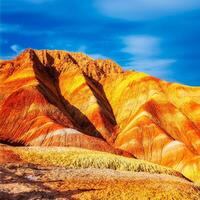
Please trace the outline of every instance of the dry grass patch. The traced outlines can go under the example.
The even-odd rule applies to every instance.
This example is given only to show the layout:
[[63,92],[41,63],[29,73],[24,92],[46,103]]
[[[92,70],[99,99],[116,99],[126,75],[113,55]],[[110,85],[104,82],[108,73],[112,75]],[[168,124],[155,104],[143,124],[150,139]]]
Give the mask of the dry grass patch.
[[145,172],[161,174],[167,174],[182,177],[180,173],[173,170],[169,168],[155,164],[145,161],[132,158],[128,158],[121,156],[115,155],[110,153],[88,150],[79,148],[67,147],[69,148],[57,147],[26,147],[24,148],[18,147],[13,150],[19,155],[21,159],[27,162],[41,165],[46,166],[62,166],[68,168],[72,168],[76,169],[81,168],[89,168],[108,169],[112,169],[122,171]]

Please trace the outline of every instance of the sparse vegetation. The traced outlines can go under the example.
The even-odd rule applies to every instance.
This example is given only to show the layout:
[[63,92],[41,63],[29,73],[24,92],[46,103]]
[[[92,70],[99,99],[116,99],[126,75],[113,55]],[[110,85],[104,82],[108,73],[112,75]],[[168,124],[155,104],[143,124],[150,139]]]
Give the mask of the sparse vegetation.
[[48,166],[62,166],[68,168],[88,168],[111,169],[123,171],[144,172],[163,174],[168,174],[178,176],[182,176],[181,174],[169,168],[155,164],[145,161],[131,158],[127,158],[122,156],[114,155],[109,153],[94,151],[78,148],[73,148],[71,147],[67,148],[55,147],[51,148],[41,147],[29,147],[23,148],[19,147],[14,149],[15,152],[20,155],[21,159],[28,162]]

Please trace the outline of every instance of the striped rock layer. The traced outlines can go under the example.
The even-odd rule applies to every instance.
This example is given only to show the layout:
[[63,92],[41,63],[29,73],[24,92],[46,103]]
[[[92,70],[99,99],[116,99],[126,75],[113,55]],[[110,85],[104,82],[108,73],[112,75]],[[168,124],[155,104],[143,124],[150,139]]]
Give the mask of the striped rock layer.
[[72,146],[121,154],[132,155],[137,158],[147,160],[159,164],[167,166],[179,171],[192,180],[199,182],[200,178],[200,87],[191,87],[175,83],[169,83],[143,73],[134,71],[124,71],[117,64],[110,60],[94,60],[83,53],[72,53],[63,51],[37,50],[27,49],[12,61],[0,61],[0,141],[5,143],[32,146]]

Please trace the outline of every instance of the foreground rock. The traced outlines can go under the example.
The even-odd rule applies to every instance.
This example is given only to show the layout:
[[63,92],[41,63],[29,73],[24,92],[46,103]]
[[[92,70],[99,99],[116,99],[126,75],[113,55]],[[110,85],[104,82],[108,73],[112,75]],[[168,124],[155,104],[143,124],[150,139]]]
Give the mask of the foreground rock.
[[70,199],[92,199],[96,200],[125,199],[152,199],[161,200],[166,199],[181,200],[198,200],[200,197],[200,188],[185,178],[179,173],[171,169],[136,159],[129,158],[125,158],[121,156],[113,156],[112,154],[73,148],[24,148],[20,147],[16,148],[5,146],[0,151],[2,155],[9,152],[10,158],[10,163],[1,156],[0,175],[0,199],[12,200],[15,199]]
[[68,169],[56,167],[40,167],[33,165],[12,164],[8,165],[0,166],[0,176],[1,180],[0,189],[0,199],[21,199],[83,199],[81,200],[90,199],[98,199],[100,200],[107,199],[161,199],[186,200],[184,199],[197,200],[200,198],[200,189],[191,183],[180,178],[168,175],[158,174],[151,174],[142,172],[140,173],[136,172],[134,173],[121,171],[117,171],[109,169]]

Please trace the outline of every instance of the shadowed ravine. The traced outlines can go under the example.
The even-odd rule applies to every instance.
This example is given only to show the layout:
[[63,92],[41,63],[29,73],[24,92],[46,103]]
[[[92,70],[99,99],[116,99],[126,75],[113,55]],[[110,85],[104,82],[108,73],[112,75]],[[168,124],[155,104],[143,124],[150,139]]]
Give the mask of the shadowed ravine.
[[[39,63],[39,65],[42,68],[38,68],[38,65],[34,65],[33,68],[37,79],[39,83],[39,85],[37,86],[39,90],[42,90],[42,88],[47,91],[43,91],[42,93],[48,101],[52,103],[54,106],[58,107],[61,112],[68,118],[70,117],[71,120],[74,125],[74,126],[78,126],[77,128],[81,131],[87,134],[102,138],[100,133],[97,131],[95,127],[87,117],[77,108],[69,103],[69,101],[62,96],[59,85],[59,73],[56,69],[56,68],[52,66],[54,61],[53,57],[51,57],[47,52],[47,57],[49,64],[48,66],[43,66],[43,65],[39,60],[36,55],[32,51],[32,56],[35,61],[34,63]],[[38,74],[39,74],[41,70],[44,70],[44,76],[50,80],[53,84],[55,91],[56,91],[55,102],[51,102],[52,96],[54,96],[54,94],[48,88],[40,78]],[[62,63],[61,67],[65,63]]]

